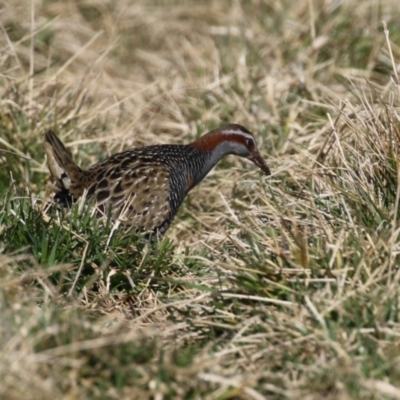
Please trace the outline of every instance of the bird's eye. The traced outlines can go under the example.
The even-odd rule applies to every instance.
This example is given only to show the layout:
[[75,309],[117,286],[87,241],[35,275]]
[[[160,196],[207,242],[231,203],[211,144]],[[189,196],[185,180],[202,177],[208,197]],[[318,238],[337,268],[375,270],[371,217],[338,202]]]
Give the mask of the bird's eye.
[[247,139],[246,141],[246,145],[249,149],[250,148],[254,147],[254,141],[251,139]]

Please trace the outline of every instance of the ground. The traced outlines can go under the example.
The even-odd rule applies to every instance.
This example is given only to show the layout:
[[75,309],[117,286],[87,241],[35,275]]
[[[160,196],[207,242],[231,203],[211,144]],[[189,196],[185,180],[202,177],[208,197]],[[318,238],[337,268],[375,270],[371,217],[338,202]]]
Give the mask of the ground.
[[[398,0],[300,1],[125,0],[41,1],[13,0],[1,5],[0,62],[0,397],[6,399],[331,399],[400,399],[400,293],[399,246],[400,38]],[[188,143],[211,129],[228,122],[239,123],[254,133],[259,148],[273,174],[267,178],[252,164],[232,156],[226,158],[188,196],[163,241],[154,245],[94,220],[86,204],[78,204],[69,212],[45,209],[48,174],[42,140],[47,129],[54,129],[83,169],[114,152],[143,145],[165,143]]]

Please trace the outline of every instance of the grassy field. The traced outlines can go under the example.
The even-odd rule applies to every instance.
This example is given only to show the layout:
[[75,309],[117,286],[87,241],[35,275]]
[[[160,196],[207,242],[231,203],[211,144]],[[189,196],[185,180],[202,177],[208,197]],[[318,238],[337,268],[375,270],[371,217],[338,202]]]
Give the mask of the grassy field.
[[[87,399],[400,399],[400,164],[400,8],[397,0],[300,1],[124,0],[43,1],[13,0],[1,5],[0,110],[0,399]],[[42,138],[49,128],[56,130],[82,168],[123,149],[157,143],[188,143],[206,131],[227,122],[238,122],[252,131],[273,175],[267,179],[254,165],[234,157],[225,158],[187,198],[163,242],[149,246],[135,236],[114,230],[111,222],[101,225],[91,218],[90,209],[79,203],[69,212],[44,210],[48,175]]]

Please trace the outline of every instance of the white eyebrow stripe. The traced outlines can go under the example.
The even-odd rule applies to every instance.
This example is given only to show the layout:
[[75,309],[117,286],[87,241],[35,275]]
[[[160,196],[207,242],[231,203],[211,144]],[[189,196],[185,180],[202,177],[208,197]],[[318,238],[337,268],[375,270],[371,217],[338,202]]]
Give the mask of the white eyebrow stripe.
[[223,130],[221,133],[225,135],[238,134],[250,139],[254,139],[252,135],[242,131],[243,130],[236,130],[230,129],[228,130]]

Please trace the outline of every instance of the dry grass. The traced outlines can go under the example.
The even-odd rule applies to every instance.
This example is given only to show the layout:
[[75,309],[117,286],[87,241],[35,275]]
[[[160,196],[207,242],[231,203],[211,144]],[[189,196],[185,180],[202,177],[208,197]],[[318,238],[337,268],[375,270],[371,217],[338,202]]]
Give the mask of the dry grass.
[[[367,1],[189,1],[125,0],[103,2],[98,0],[41,2],[33,5],[25,0],[12,0],[1,7],[0,62],[0,274],[0,397],[10,399],[98,398],[209,399],[400,399],[399,223],[400,70],[400,13],[397,0]],[[117,234],[110,242],[110,227],[98,227],[88,211],[75,209],[70,215],[42,215],[41,206],[48,174],[42,144],[45,130],[56,129],[82,167],[87,166],[109,154],[143,144],[188,142],[210,128],[229,121],[240,123],[252,131],[274,174],[267,180],[257,169],[237,158],[227,158],[188,196],[165,241],[154,248]],[[390,35],[387,40],[382,21],[386,22]]]

